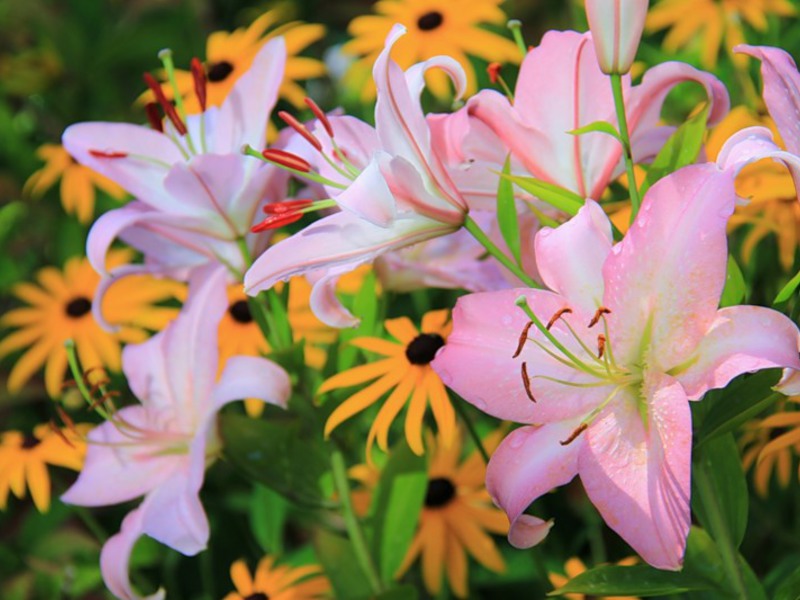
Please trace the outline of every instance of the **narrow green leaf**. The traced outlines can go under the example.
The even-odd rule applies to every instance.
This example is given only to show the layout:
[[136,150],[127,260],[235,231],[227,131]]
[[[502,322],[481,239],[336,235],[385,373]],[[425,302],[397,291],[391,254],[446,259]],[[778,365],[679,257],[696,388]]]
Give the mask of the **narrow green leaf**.
[[584,204],[584,200],[580,195],[550,183],[535,178],[501,174],[501,177],[510,179],[512,182],[525,191],[535,196],[542,201],[567,214],[574,216]]
[[379,309],[379,302],[381,295],[377,293],[375,271],[370,271],[365,277],[359,290],[353,299],[352,313],[362,320],[357,327],[340,330],[339,335],[340,346],[336,359],[336,366],[337,372],[342,372],[354,365],[358,350],[346,342],[356,337],[373,335],[377,334]]
[[680,126],[670,137],[661,149],[652,163],[648,171],[647,176],[640,190],[640,197],[643,198],[648,189],[660,179],[682,167],[693,164],[696,160],[701,150],[706,129],[709,111],[709,107],[707,103],[703,109]]
[[733,257],[729,255],[728,259],[726,279],[720,302],[720,307],[734,306],[739,304],[744,300],[746,291],[746,283],[743,275],[737,263]]
[[568,134],[575,135],[581,135],[587,133],[597,132],[606,134],[613,137],[622,143],[622,139],[620,134],[617,130],[611,123],[604,121],[596,121],[577,129],[567,131]]
[[800,596],[800,567],[799,567],[786,578],[782,582],[775,592],[774,596],[774,600],[797,600]]
[[559,596],[569,593],[579,593],[597,595],[632,595],[645,597],[680,593],[692,590],[709,589],[707,581],[687,575],[682,572],[662,571],[646,565],[625,566],[602,565],[580,574],[558,589],[548,595]]
[[371,542],[371,554],[377,558],[381,579],[385,581],[391,580],[402,562],[413,538],[427,489],[427,466],[425,457],[415,455],[408,446],[407,442],[403,441],[393,449],[389,459],[382,471],[381,478],[376,490],[372,506],[373,520],[375,525]]
[[377,595],[370,595],[362,600],[416,600],[419,596],[417,589],[411,585],[402,585],[404,586],[399,586]]
[[788,300],[800,285],[800,270],[780,291],[773,302],[773,306],[784,302]]
[[519,225],[512,181],[509,179],[511,166],[510,154],[508,155],[503,168],[502,175],[499,179],[497,195],[497,213],[498,225],[504,240],[517,264],[521,265],[521,249]]
[[250,501],[249,517],[252,531],[256,540],[265,554],[283,554],[283,538],[284,528],[289,506],[285,498],[269,488],[257,484],[253,490]]
[[320,528],[316,530],[313,541],[316,552],[325,573],[332,585],[335,597],[344,600],[357,599],[371,596],[370,587],[360,568],[350,541],[344,537]]

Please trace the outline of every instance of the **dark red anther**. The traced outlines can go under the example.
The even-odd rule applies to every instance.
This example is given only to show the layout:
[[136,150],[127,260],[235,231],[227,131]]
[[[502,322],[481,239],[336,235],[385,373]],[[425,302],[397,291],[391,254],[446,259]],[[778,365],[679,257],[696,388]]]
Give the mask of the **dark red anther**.
[[148,87],[154,94],[158,103],[160,104],[165,114],[170,120],[178,133],[182,136],[187,134],[188,130],[178,114],[173,104],[167,99],[159,82],[149,73],[144,73],[143,78]]
[[272,215],[284,214],[306,208],[313,204],[313,200],[307,199],[297,199],[274,203],[264,205],[262,209],[264,213]]
[[601,306],[597,310],[595,314],[588,325],[589,329],[590,328],[597,324],[605,314],[610,314],[611,310],[605,307]]
[[598,358],[603,358],[605,350],[606,340],[605,334],[599,334],[597,340],[598,354]]
[[304,100],[306,104],[323,126],[330,138],[334,138],[334,132],[331,124],[327,116],[311,97],[306,97]]
[[560,441],[560,445],[564,446],[568,445],[572,442],[584,431],[589,427],[586,423],[583,423],[577,427],[566,440]]
[[278,115],[286,124],[292,128],[311,144],[317,151],[322,151],[322,146],[319,140],[307,129],[305,125],[301,123],[293,116],[285,111],[279,111]]
[[207,105],[207,79],[204,67],[197,57],[193,57],[190,63],[190,66],[194,82],[194,90],[202,111],[205,112]]
[[487,67],[487,73],[492,84],[496,84],[498,80],[499,74],[502,67],[501,63],[497,62],[491,62]]
[[311,171],[311,165],[303,158],[295,154],[281,150],[275,149],[267,149],[262,151],[262,155],[266,160],[291,169],[307,173]]
[[145,112],[150,126],[155,130],[163,133],[163,124],[161,115],[158,109],[158,104],[153,102],[145,103]]
[[525,391],[528,397],[532,402],[536,403],[536,400],[531,390],[530,383],[530,378],[527,371],[527,363],[523,362],[521,366],[521,375]]
[[533,321],[529,321],[525,326],[522,331],[519,338],[517,347],[515,352],[511,358],[517,358],[520,354],[528,338],[528,334],[531,327],[534,323]]
[[272,229],[276,229],[295,222],[301,219],[304,213],[300,212],[291,212],[289,213],[279,214],[270,216],[260,223],[251,228],[251,233],[257,233]]
[[125,158],[129,155],[125,152],[106,150],[101,150],[91,149],[88,151],[91,156],[98,158],[106,158],[110,159]]
[[559,319],[565,314],[570,314],[573,312],[570,308],[566,307],[556,312],[556,313],[548,322],[545,328],[549,331],[556,322]]

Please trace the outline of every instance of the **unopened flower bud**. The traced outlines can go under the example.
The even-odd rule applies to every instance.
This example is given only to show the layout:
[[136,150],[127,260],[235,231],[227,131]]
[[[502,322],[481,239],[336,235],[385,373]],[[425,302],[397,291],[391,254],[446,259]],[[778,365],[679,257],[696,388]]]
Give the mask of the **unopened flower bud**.
[[589,26],[591,31],[600,68],[606,74],[624,74],[629,71],[634,60],[641,37],[648,8],[648,0],[586,0],[585,5]]

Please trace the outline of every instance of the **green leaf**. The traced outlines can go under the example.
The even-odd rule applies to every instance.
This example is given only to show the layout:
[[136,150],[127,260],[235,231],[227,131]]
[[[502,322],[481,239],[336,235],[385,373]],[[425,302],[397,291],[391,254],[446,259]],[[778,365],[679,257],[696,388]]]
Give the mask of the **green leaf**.
[[317,432],[301,427],[304,421],[291,413],[268,406],[266,412],[270,413],[268,419],[255,419],[235,414],[222,414],[219,429],[224,446],[223,455],[249,479],[263,484],[294,502],[318,507],[321,499],[320,477],[328,470],[328,458],[325,446]]
[[639,192],[642,198],[652,185],[662,178],[672,173],[680,168],[694,163],[701,150],[706,129],[710,105],[706,104],[703,109],[684,123],[673,133],[659,152],[648,170],[647,176]]
[[[695,488],[692,495],[695,500],[693,507],[696,516],[704,528],[714,532],[713,519],[721,523],[727,531],[734,548],[739,548],[744,537],[747,525],[748,509],[748,489],[741,463],[738,447],[731,433],[713,440],[694,453],[693,462],[693,469],[696,476],[693,480],[693,486],[700,481],[707,481],[712,487],[712,493],[703,497]],[[707,506],[700,498],[709,498],[714,502],[714,506]],[[710,515],[708,511],[713,511],[715,515]]]
[[523,190],[535,196],[542,201],[561,211],[573,216],[577,214],[578,210],[584,205],[584,200],[581,196],[554,184],[549,183],[535,178],[501,174],[501,177],[507,178]]
[[575,135],[581,135],[587,133],[597,132],[606,134],[613,137],[622,143],[622,139],[620,134],[617,130],[611,123],[604,121],[596,121],[577,129],[567,131],[568,134]]
[[607,595],[632,595],[645,597],[680,593],[692,590],[708,589],[708,583],[702,579],[693,577],[682,572],[664,571],[645,565],[626,566],[602,565],[580,574],[558,589],[548,595],[558,596],[570,593],[582,593],[602,596]]
[[358,351],[358,349],[346,342],[357,337],[363,336],[376,335],[378,331],[379,319],[379,301],[381,296],[378,292],[376,286],[376,275],[372,269],[365,277],[359,290],[354,297],[352,311],[361,321],[357,327],[340,330],[339,335],[340,349],[336,358],[336,372],[342,372],[354,365]]
[[788,300],[800,285],[800,271],[792,277],[792,278],[780,291],[774,300],[773,305],[780,304]]
[[384,592],[377,595],[370,595],[365,597],[364,600],[390,600],[417,600],[419,595],[417,589],[411,585],[403,585]]
[[256,540],[265,554],[283,554],[283,533],[289,506],[285,498],[269,488],[256,484],[251,495],[249,512],[251,528]]
[[729,255],[728,259],[726,279],[720,302],[720,307],[734,306],[739,304],[744,300],[746,291],[746,283],[743,275],[737,263],[733,257]]
[[503,177],[499,178],[497,197],[497,211],[498,225],[504,240],[517,264],[521,264],[521,252],[520,235],[517,210],[514,196],[513,183],[509,178],[511,166],[510,154],[508,155],[502,171]]
[[374,528],[371,544],[371,555],[378,557],[378,567],[382,581],[390,581],[402,562],[413,538],[427,489],[427,465],[425,457],[415,455],[404,440],[394,448],[386,465],[382,471],[372,504]]
[[724,566],[715,543],[705,530],[696,526],[692,526],[689,532],[684,560],[683,573],[695,580],[706,581],[710,589],[724,589],[726,577]]
[[787,577],[776,590],[774,596],[773,595],[774,600],[797,600],[800,596],[800,567],[799,567]]
[[371,590],[368,583],[361,570],[349,540],[343,537],[323,529],[318,529],[315,533],[313,543],[322,566],[335,592],[334,596],[343,600],[363,598],[371,595]]

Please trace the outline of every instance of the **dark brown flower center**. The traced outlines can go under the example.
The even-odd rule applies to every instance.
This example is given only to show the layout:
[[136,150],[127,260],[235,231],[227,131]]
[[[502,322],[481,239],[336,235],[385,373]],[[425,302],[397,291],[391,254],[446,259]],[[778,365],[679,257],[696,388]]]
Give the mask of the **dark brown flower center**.
[[256,592],[244,597],[244,600],[269,600],[269,596],[266,593],[262,592]]
[[78,297],[71,300],[65,307],[65,311],[68,316],[76,319],[82,317],[91,311],[92,305],[91,300],[85,297]]
[[34,448],[40,444],[41,442],[39,439],[31,435],[26,435],[23,440],[21,447],[23,449],[30,449]]
[[207,71],[207,77],[210,82],[220,82],[224,80],[233,72],[234,68],[230,62],[226,61],[220,61],[209,65]]
[[253,318],[249,308],[248,302],[245,300],[239,300],[229,306],[228,312],[235,321],[244,324],[252,323]]
[[437,11],[431,11],[419,17],[417,24],[419,29],[423,31],[428,31],[433,30],[441,26],[444,19],[442,14]]
[[431,508],[439,508],[448,504],[456,496],[456,489],[452,482],[447,478],[440,478],[429,479],[429,481],[424,502],[426,507]]
[[410,363],[417,365],[427,365],[433,360],[437,351],[446,343],[441,335],[433,333],[433,334],[424,333],[419,335],[410,342],[406,348],[405,354]]

